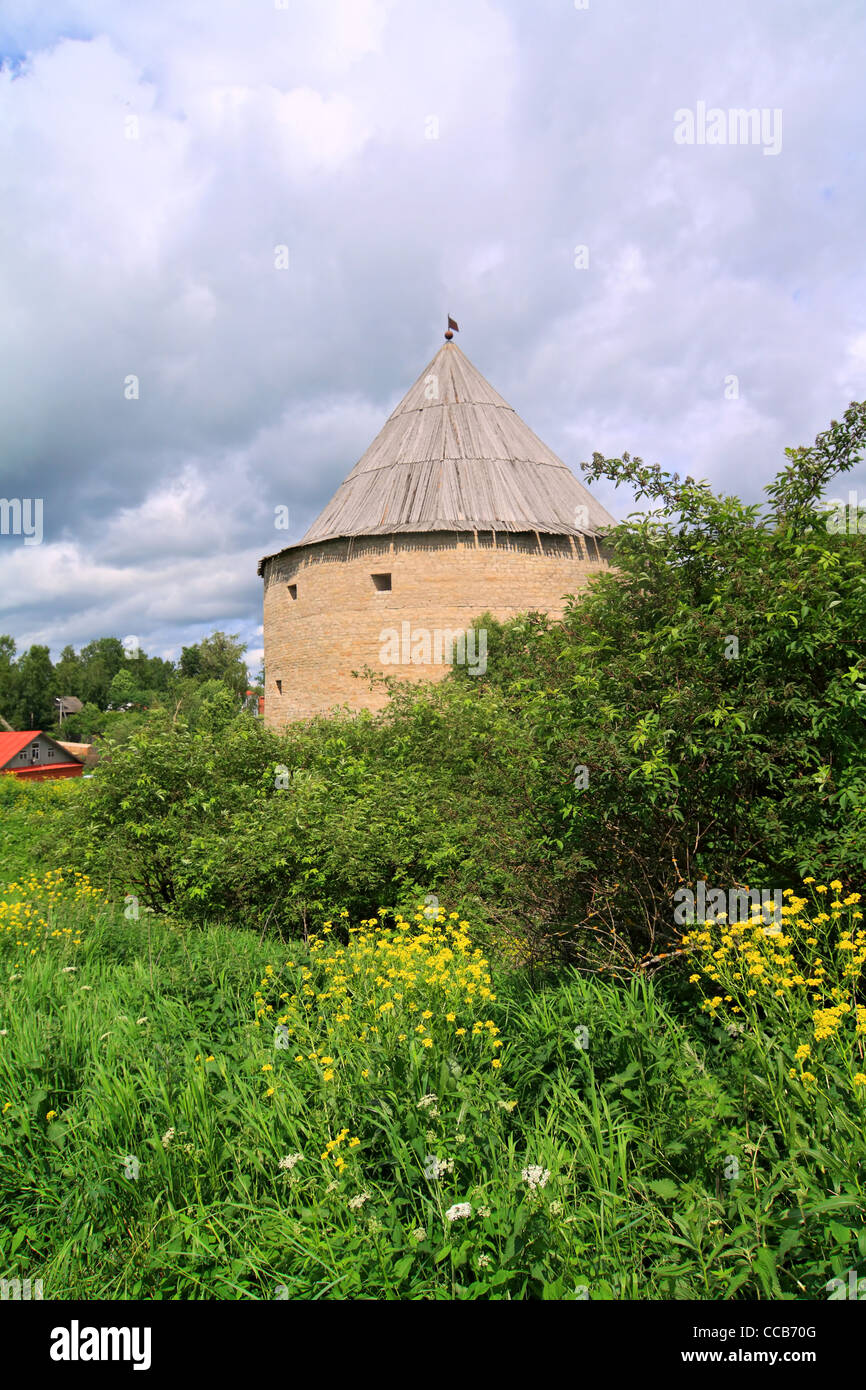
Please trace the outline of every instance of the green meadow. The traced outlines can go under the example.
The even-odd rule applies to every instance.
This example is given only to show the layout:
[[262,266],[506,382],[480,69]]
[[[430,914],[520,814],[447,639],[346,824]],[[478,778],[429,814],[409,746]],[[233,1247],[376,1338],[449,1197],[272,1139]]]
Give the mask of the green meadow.
[[[420,913],[348,929],[345,917],[304,945],[229,926],[190,926],[145,910],[137,920],[62,871],[7,887],[0,919],[0,1205],[3,1276],[43,1280],[44,1298],[175,1299],[375,1298],[380,1299],[814,1299],[863,1257],[863,1103],[831,1048],[822,1055],[818,1084],[789,1079],[797,1035],[728,1027],[683,979],[607,981],[570,970],[549,981],[475,954],[470,929]],[[386,959],[417,978],[398,1000],[365,971]],[[467,971],[480,960],[490,999],[466,995]]]

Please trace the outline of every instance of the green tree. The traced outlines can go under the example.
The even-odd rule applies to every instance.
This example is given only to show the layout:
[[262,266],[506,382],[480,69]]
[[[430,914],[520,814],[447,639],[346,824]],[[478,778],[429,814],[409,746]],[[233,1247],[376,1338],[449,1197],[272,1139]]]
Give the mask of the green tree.
[[221,631],[214,631],[210,637],[205,638],[196,646],[183,649],[180,664],[181,674],[186,677],[196,677],[204,681],[219,680],[239,696],[243,696],[249,684],[247,669],[243,657],[248,647],[239,641],[238,634],[226,634]]
[[195,645],[187,647],[183,647],[179,664],[180,673],[183,678],[190,679],[198,677],[201,672],[201,651],[199,646]]
[[80,657],[83,668],[80,699],[94,703],[103,710],[110,699],[108,694],[111,681],[124,664],[125,658],[123,646],[118,638],[100,638],[88,644],[81,649]]
[[176,671],[172,662],[158,657],[147,657],[142,653],[137,660],[136,668],[139,672],[139,678],[142,688],[155,692],[164,693],[171,689],[176,679]]
[[56,689],[53,667],[48,646],[33,645],[21,658],[18,664],[18,697],[17,718],[21,729],[51,729],[56,721],[56,710],[54,704]]
[[63,738],[69,741],[92,742],[95,736],[104,732],[109,716],[92,703],[84,703],[81,711],[65,718],[63,724]]
[[67,645],[63,649],[55,668],[55,674],[58,694],[81,697],[83,686],[83,670],[82,663],[71,645]]
[[139,683],[139,672],[137,663],[130,663],[133,669],[121,668],[113,678],[108,692],[110,705],[116,709],[128,703],[139,705],[147,705],[150,701],[151,693]]
[[19,685],[18,672],[15,663],[16,645],[14,639],[9,635],[0,635],[0,717],[4,718],[8,724],[14,725],[18,710],[18,693]]

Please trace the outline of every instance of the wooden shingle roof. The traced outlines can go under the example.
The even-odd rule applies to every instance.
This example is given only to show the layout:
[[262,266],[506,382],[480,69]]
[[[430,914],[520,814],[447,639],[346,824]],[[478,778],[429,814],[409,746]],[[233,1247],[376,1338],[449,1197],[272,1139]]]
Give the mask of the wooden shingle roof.
[[613,517],[596,501],[565,464],[532,431],[452,341],[445,343],[415,382],[339,489],[297,545],[304,545],[344,537],[405,532],[488,530],[578,535],[616,524]]

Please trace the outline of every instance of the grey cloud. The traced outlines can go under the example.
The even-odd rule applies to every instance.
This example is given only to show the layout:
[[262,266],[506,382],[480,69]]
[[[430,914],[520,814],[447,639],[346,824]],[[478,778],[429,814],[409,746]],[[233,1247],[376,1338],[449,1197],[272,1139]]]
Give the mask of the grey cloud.
[[[200,0],[120,8],[111,0],[61,0],[47,12],[6,0],[0,50],[27,56],[0,73],[0,257],[3,267],[0,494],[44,497],[46,544],[27,553],[0,537],[0,629],[59,648],[122,628],[169,652],[215,626],[229,626],[260,647],[261,606],[255,559],[303,533],[439,344],[446,311],[461,322],[461,347],[534,430],[575,469],[594,452],[634,452],[757,501],[791,444],[806,443],[866,390],[866,300],[863,263],[862,10],[845,2],[818,12],[811,3],[642,6],[637,0],[580,11],[560,0],[446,0],[434,9],[419,0],[308,0],[285,11]],[[674,112],[697,103],[783,110],[783,149],[675,145]],[[631,510],[630,498],[600,482],[596,495],[617,516]],[[290,506],[289,536],[273,529],[276,505]],[[725,400],[725,378],[739,378],[739,400]],[[277,245],[288,246],[289,270],[274,268]],[[589,246],[589,267],[574,267],[576,245]],[[124,399],[128,375],[139,377],[139,399]],[[126,138],[128,117],[139,119],[138,139]],[[866,487],[866,469],[845,484]]]

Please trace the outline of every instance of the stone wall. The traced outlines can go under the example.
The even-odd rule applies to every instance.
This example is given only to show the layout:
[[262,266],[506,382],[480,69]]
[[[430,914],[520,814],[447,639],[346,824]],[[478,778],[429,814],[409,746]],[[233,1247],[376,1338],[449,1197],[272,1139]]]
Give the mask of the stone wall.
[[[565,594],[576,592],[609,565],[591,538],[521,534],[417,533],[413,534],[343,539],[284,551],[263,561],[264,607],[265,721],[274,729],[345,703],[354,710],[382,708],[387,693],[350,674],[366,665],[385,675],[414,680],[440,679],[450,667],[437,657],[436,633],[446,634],[440,650],[447,652],[448,638],[487,610],[501,621],[533,609],[561,617]],[[465,656],[470,666],[482,662],[481,651],[469,649]],[[425,634],[430,634],[430,660],[427,656]]]

